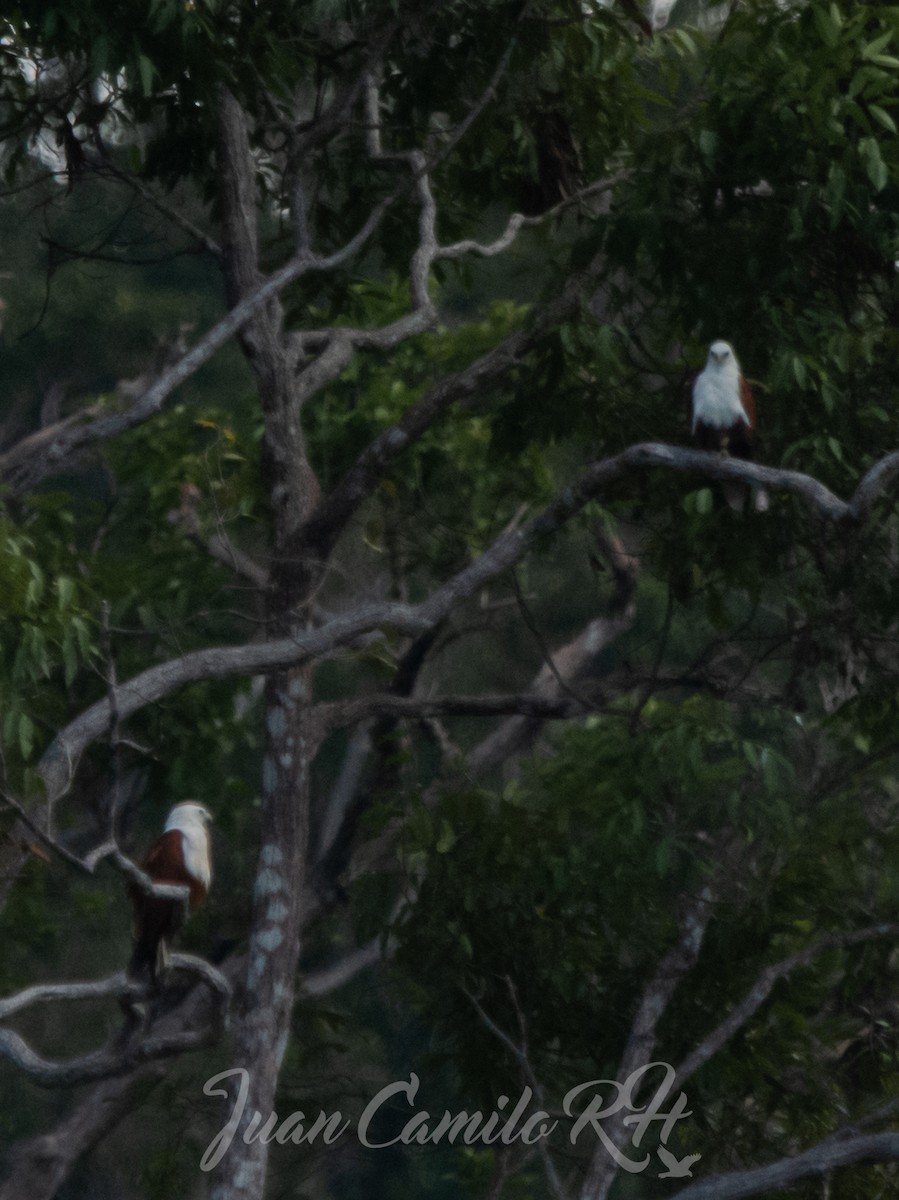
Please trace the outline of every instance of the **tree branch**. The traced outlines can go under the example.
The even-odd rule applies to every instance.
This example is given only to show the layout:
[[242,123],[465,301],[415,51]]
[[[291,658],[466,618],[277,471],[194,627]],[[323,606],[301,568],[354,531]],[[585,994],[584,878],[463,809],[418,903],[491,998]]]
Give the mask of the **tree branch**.
[[95,168],[99,174],[109,175],[134,192],[195,241],[205,251],[219,260],[222,254],[221,246],[207,233],[188,218],[180,207],[168,202],[130,173],[120,169],[106,152],[102,151],[102,164]]
[[[114,840],[108,841],[93,850],[82,859],[71,853],[55,838],[44,830],[18,801],[7,792],[0,791],[6,805],[16,813],[19,820],[37,837],[40,842],[64,861],[79,870],[93,875],[99,862],[107,858],[111,859],[117,869],[129,879],[144,896],[177,901],[186,907],[189,901],[190,891],[186,885],[160,883],[153,880],[122,852]],[[3,1005],[0,1001],[0,1020],[4,1016]]]
[[14,496],[20,496],[51,475],[64,468],[75,454],[138,426],[158,413],[169,396],[219,350],[263,305],[306,271],[314,268],[320,263],[309,256],[297,256],[277,271],[209,330],[192,348],[158,378],[136,401],[123,411],[101,415],[101,405],[95,405],[24,438],[0,457],[0,476]]
[[225,532],[221,521],[216,532],[206,535],[199,511],[200,493],[194,484],[185,484],[181,490],[181,502],[178,509],[172,511],[168,516],[170,522],[181,526],[189,538],[213,558],[230,569],[261,592],[265,590],[268,580],[268,572],[249,555],[235,545]]
[[[389,602],[363,606],[308,632],[263,643],[201,649],[150,668],[117,687],[119,714],[123,720],[188,683],[238,674],[258,674],[311,662],[375,629],[389,627],[401,634],[415,637],[427,631],[487,583],[520,560],[532,546],[564,524],[609,485],[633,473],[657,467],[719,480],[763,484],[770,492],[785,491],[799,496],[819,515],[833,521],[862,520],[893,475],[873,467],[864,478],[853,500],[847,505],[813,477],[695,450],[648,443],[634,446],[614,457],[597,462],[524,527],[503,532],[478,558],[417,605]],[[81,752],[109,726],[109,700],[103,697],[57,734],[38,765],[52,802],[68,789]]]
[[883,1162],[899,1159],[899,1132],[869,1134],[845,1140],[827,1139],[799,1155],[788,1157],[763,1167],[716,1176],[688,1186],[672,1195],[668,1200],[736,1200],[757,1195],[771,1195],[784,1189],[802,1179],[822,1175],[837,1168],[867,1162]]
[[[528,694],[543,696],[548,702],[565,700],[565,688],[558,680],[578,684],[577,694],[567,698],[577,700],[586,694],[592,706],[603,703],[605,698],[590,675],[601,653],[632,625],[636,615],[637,562],[625,549],[620,540],[597,523],[593,530],[599,552],[612,571],[615,587],[608,614],[593,620],[570,642],[551,653],[551,665],[544,651],[544,665],[532,682]],[[497,767],[533,745],[545,717],[533,714],[512,716],[489,733],[466,757],[469,769],[477,773]]]
[[767,966],[760,974],[745,996],[713,1031],[697,1045],[678,1067],[672,1089],[679,1088],[746,1024],[769,996],[778,982],[796,970],[809,965],[818,956],[828,950],[844,948],[882,937],[896,937],[899,933],[899,924],[880,924],[862,929],[829,935],[777,963]]
[[[71,1111],[51,1132],[27,1139],[16,1145],[8,1155],[9,1174],[0,1185],[0,1200],[20,1200],[25,1195],[31,1200],[51,1200],[82,1158],[146,1098],[147,1090],[171,1069],[172,1059],[157,1059],[140,1065],[130,1073],[101,1081],[76,1103]],[[376,940],[365,947],[352,951],[332,965],[307,975],[304,991],[313,996],[328,995],[375,962],[380,957],[380,943]],[[195,988],[178,1007],[162,1015],[157,1024],[160,1029],[172,1032],[184,1031],[196,1025],[199,1018],[208,1025],[202,1002],[208,994]],[[243,957],[235,957],[222,967],[222,974],[230,981],[239,977],[245,966]]]
[[[66,1087],[126,1074],[142,1064],[212,1044],[223,1035],[226,1025],[231,993],[230,985],[221,973],[203,959],[177,953],[169,958],[169,969],[182,970],[195,976],[210,989],[216,1001],[210,1021],[204,1028],[156,1035],[151,1032],[122,1046],[114,1044],[103,1049],[63,1062],[51,1062],[38,1055],[18,1033],[0,1028],[0,1055],[10,1061],[41,1087]],[[78,1000],[108,995],[123,998],[134,995],[135,985],[122,973],[105,980],[91,983],[39,985],[8,999],[0,1007],[0,1016],[8,1016],[30,1005],[61,1000]]]
[[160,1060],[144,1066],[132,1074],[103,1081],[90,1090],[52,1130],[16,1143],[7,1154],[8,1172],[0,1183],[0,1200],[53,1200],[82,1157],[98,1144],[147,1097],[149,1089],[163,1077],[171,1060]]
[[570,696],[554,697],[526,692],[483,696],[451,695],[429,697],[419,696],[399,696],[388,693],[374,693],[356,700],[325,703],[319,706],[319,714],[327,729],[331,731],[377,717],[420,720],[444,716],[470,716],[491,717],[517,714],[541,720],[570,718],[584,714],[595,707],[591,699]]
[[381,938],[375,938],[365,946],[349,952],[345,956],[329,966],[306,976],[302,985],[302,991],[311,996],[323,996],[337,990],[356,976],[360,972],[381,961],[383,944]]
[[[545,1110],[544,1091],[531,1063],[525,1021],[511,977],[507,977],[506,981],[512,1003],[518,1019],[521,1038],[521,1045],[517,1044],[500,1026],[490,1018],[475,996],[463,987],[462,990],[471,1003],[485,1027],[508,1049],[518,1063],[541,1108]],[[552,1194],[558,1200],[564,1200],[565,1192],[544,1139],[540,1139],[538,1146]]]
[[[656,1042],[657,1026],[678,986],[697,963],[707,927],[712,917],[718,893],[712,884],[707,884],[685,908],[681,916],[679,936],[675,944],[661,960],[652,979],[644,990],[617,1072],[617,1078],[623,1081],[651,1061]],[[580,1191],[581,1200],[605,1200],[617,1174],[617,1164],[601,1142],[594,1153]],[[607,1134],[616,1146],[622,1147],[628,1135],[623,1112],[615,1113],[607,1126]]]
[[504,231],[491,243],[482,243],[469,239],[438,247],[434,260],[452,260],[468,255],[487,258],[499,255],[513,244],[521,230],[538,227],[554,219],[570,208],[575,207],[590,198],[606,193],[631,176],[632,170],[622,170],[608,177],[586,185],[544,212],[533,216],[527,216],[518,212],[510,214]]
[[364,246],[380,224],[384,216],[406,189],[401,187],[375,206],[359,230],[343,247],[329,255],[321,256],[301,251],[246,295],[183,356],[146,390],[140,398],[122,412],[101,415],[101,405],[94,405],[24,438],[0,456],[0,477],[13,496],[20,496],[64,467],[75,454],[144,423],[161,410],[163,404],[174,391],[189,378],[259,312],[262,307],[307,272],[327,272],[346,263]]

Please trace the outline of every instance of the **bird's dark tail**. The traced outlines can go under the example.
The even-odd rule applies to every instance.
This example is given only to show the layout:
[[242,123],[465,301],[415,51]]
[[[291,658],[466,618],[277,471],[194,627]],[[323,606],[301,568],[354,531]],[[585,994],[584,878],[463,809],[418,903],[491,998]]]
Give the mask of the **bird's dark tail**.
[[126,971],[127,979],[155,989],[157,983],[161,961],[164,957],[164,950],[162,940],[154,931],[146,931],[136,938]]
[[770,499],[767,491],[763,488],[753,486],[751,488],[742,483],[727,482],[721,485],[724,496],[729,507],[733,511],[742,513],[746,510],[748,497],[752,496],[752,509],[757,513],[763,514],[769,511],[770,505]]
[[743,512],[745,508],[748,491],[746,485],[739,483],[726,482],[721,485],[723,494],[730,509],[735,512]]
[[120,1037],[123,1046],[147,1018],[147,1007],[144,998],[157,991],[160,947],[160,938],[154,932],[145,930],[134,941],[132,953],[126,968],[126,979],[137,991],[121,996],[120,1005],[126,1019]]

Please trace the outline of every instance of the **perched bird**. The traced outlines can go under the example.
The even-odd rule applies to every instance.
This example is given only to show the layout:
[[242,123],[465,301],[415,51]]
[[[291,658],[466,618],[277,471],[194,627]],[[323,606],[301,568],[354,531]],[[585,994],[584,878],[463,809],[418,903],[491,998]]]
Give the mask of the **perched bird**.
[[[692,431],[699,447],[751,461],[756,421],[754,399],[748,382],[742,374],[732,347],[724,341],[715,341],[710,347],[706,366],[694,381],[692,392]],[[723,490],[729,506],[738,511],[744,507],[747,490],[743,484],[725,484]],[[754,488],[754,506],[757,512],[766,512],[770,503],[767,492],[761,488]]]
[[[193,800],[176,804],[169,814],[164,831],[151,848],[142,864],[142,869],[154,883],[169,885],[186,885],[189,889],[189,910],[193,911],[205,899],[211,884],[210,845],[207,826],[213,817],[204,806]],[[134,912],[133,949],[127,972],[130,978],[156,986],[159,973],[165,964],[167,945],[185,919],[185,905],[179,901],[144,894],[133,882],[128,888]]]
[[658,1146],[657,1151],[663,1165],[669,1168],[664,1172],[659,1173],[658,1178],[677,1178],[692,1177],[691,1166],[701,1158],[700,1154],[687,1155],[683,1159],[679,1159],[663,1146]]

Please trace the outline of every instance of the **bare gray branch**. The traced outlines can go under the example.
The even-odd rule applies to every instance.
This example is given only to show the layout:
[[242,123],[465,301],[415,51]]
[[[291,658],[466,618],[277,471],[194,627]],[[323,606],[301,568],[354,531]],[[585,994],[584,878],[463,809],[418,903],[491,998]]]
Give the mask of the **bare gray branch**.
[[[221,973],[204,960],[191,956],[180,954],[169,957],[169,969],[182,971],[195,977],[209,988],[216,1000],[211,1019],[204,1028],[159,1034],[141,1030],[123,1045],[113,1044],[102,1049],[62,1062],[52,1062],[38,1055],[19,1034],[7,1029],[0,1029],[0,1056],[8,1059],[41,1087],[66,1087],[126,1074],[143,1064],[157,1059],[171,1057],[214,1043],[222,1036],[226,1025],[231,993],[230,985]],[[4,1002],[0,1016],[8,1016],[32,1004],[111,996],[134,998],[134,984],[121,973],[105,981],[36,986]]]

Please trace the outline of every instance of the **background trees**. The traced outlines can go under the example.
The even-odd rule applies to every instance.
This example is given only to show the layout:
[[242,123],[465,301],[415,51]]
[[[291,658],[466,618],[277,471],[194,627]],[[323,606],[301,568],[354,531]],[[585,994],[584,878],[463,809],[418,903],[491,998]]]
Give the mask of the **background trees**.
[[[812,3],[706,9],[651,37],[632,8],[543,3],[258,6],[155,3],[125,19],[116,5],[21,5],[5,27],[1,100],[6,168],[3,478],[3,948],[3,1071],[9,1086],[82,1082],[81,1092],[34,1091],[1,1118],[10,1149],[4,1195],[203,1193],[199,1156],[223,1116],[201,1082],[227,1065],[251,1068],[250,1110],[360,1109],[383,1082],[421,1073],[432,1110],[483,1107],[528,1085],[553,1112],[575,1083],[670,1061],[694,1113],[679,1151],[703,1153],[692,1185],[621,1174],[601,1145],[368,1154],[346,1143],[315,1153],[236,1139],[208,1182],[215,1197],[381,1190],[604,1196],[799,1194],[888,1195],[894,1174],[895,694],[896,244],[895,13],[877,6]],[[113,981],[81,1022],[73,992],[47,1009],[19,1008],[27,984],[113,976],[126,956],[127,926],[111,842],[136,852],[174,799],[190,795],[216,810],[217,889],[185,940],[218,967],[124,1041]],[[713,337],[730,337],[760,398],[762,467],[731,463],[687,449],[686,382]],[[715,482],[763,479],[775,497],[773,517],[730,513]],[[230,1034],[205,1057],[169,1053],[215,1029],[215,983],[233,987]]]

